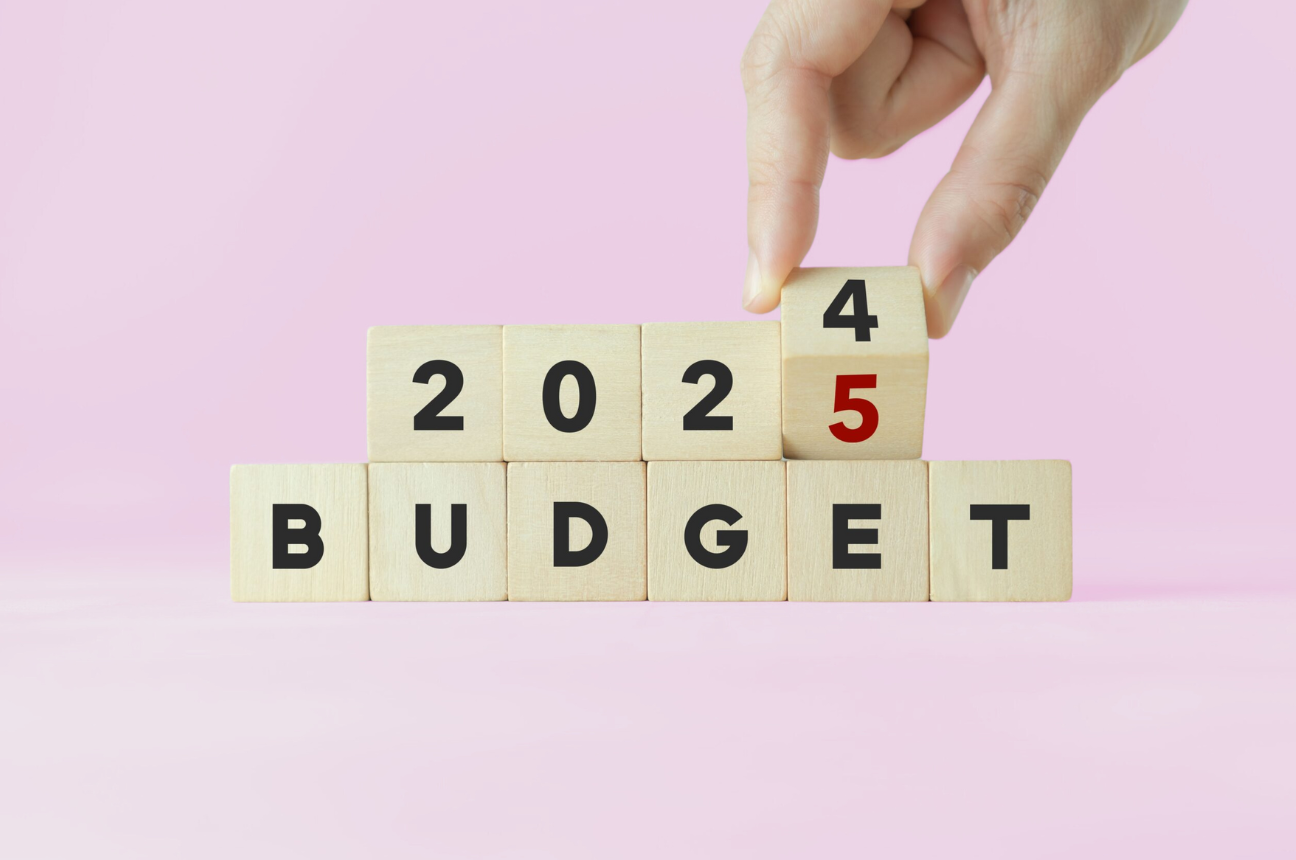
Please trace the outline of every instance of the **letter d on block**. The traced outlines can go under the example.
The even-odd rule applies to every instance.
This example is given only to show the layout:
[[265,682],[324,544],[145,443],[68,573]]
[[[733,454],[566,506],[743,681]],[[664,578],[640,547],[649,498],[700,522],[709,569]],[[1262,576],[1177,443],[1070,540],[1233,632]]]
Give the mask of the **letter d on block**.
[[[553,566],[558,567],[579,567],[588,565],[598,559],[606,547],[608,538],[608,528],[605,520],[598,510],[591,505],[580,502],[553,502]],[[584,549],[573,551],[570,547],[570,520],[574,517],[584,520],[591,528],[592,535],[589,543]]]
[[[320,563],[324,553],[324,543],[320,535],[322,524],[320,515],[313,506],[302,504],[272,504],[273,532],[272,565],[274,569],[309,569]],[[304,552],[294,553],[289,551],[291,546],[304,546],[308,549]],[[291,528],[290,523],[294,520],[304,521],[302,528]]]

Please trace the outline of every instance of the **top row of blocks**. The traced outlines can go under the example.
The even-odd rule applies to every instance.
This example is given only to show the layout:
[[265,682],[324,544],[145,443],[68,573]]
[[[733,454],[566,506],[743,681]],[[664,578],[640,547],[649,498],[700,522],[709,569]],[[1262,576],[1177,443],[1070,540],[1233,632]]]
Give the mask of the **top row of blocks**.
[[368,433],[370,462],[662,460],[905,459],[921,457],[928,363],[927,335],[920,278],[914,268],[797,269],[783,290],[781,321],[675,323],[630,325],[395,326],[370,328],[368,350]]

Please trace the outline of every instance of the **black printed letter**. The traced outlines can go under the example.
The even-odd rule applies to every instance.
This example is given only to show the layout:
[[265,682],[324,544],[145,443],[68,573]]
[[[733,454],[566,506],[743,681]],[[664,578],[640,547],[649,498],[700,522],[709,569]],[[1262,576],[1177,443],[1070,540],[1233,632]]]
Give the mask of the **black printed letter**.
[[849,526],[850,520],[881,520],[881,508],[880,504],[834,504],[832,541],[834,569],[862,569],[881,570],[881,553],[853,553],[849,550],[853,544],[878,544],[878,529],[854,529]]
[[[608,537],[607,524],[600,512],[592,506],[581,502],[554,502],[553,530],[554,542],[553,563],[555,567],[578,567],[588,565],[597,559],[605,549]],[[575,551],[570,549],[570,533],[569,520],[574,517],[582,519],[591,527],[592,535],[589,543],[584,549]]]
[[[303,504],[272,504],[272,569],[310,569],[320,562],[324,552],[324,544],[320,536],[321,526],[321,517],[313,507]],[[306,545],[307,551],[303,553],[289,553],[289,546]],[[289,522],[293,520],[304,520],[304,526],[299,529],[290,528]]]
[[717,503],[699,508],[687,522],[684,535],[685,546],[690,556],[698,563],[710,569],[722,569],[733,565],[743,556],[748,545],[748,533],[744,530],[719,530],[716,534],[716,544],[727,549],[722,552],[710,552],[701,544],[701,532],[704,525],[716,519],[730,525],[736,524],[741,518],[741,513],[728,506]]
[[1008,568],[1008,521],[1013,520],[1030,520],[1030,506],[1022,504],[983,505],[973,504],[970,507],[970,519],[975,520],[992,520],[992,569],[999,570]]
[[415,504],[415,531],[416,549],[421,560],[427,565],[435,569],[445,569],[453,567],[462,559],[466,551],[467,530],[466,523],[466,504],[451,504],[450,509],[450,546],[445,552],[438,552],[432,548],[431,504]]

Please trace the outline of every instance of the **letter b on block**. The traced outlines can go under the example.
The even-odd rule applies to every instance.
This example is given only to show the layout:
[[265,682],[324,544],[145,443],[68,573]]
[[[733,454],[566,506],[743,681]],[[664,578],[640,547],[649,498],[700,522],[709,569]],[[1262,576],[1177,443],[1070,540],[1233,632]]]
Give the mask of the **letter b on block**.
[[[272,504],[273,532],[272,565],[274,569],[310,569],[323,560],[324,546],[321,536],[322,521],[318,512],[314,507],[304,504]],[[299,528],[293,525],[294,521],[299,521],[303,524]],[[294,551],[294,547],[304,547],[304,551]]]
[[366,466],[359,464],[333,465],[238,465],[231,468],[230,489],[231,525],[231,592],[235,601],[359,601],[368,600]]
[[782,292],[782,342],[783,450],[788,459],[908,459],[921,457],[928,363],[927,334],[921,282],[916,268],[795,269]]

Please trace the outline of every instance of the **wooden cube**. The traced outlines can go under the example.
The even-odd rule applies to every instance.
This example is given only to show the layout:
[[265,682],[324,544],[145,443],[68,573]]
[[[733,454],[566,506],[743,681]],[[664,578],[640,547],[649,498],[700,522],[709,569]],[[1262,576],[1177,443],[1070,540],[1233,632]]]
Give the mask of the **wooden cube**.
[[1072,522],[1070,462],[1056,461],[983,461],[935,462],[929,463],[931,529],[931,599],[935,601],[1064,601],[1072,594]]
[[781,372],[778,321],[749,321],[741,322],[655,323],[642,326],[643,404],[643,459],[648,460],[776,460],[782,458],[780,384]]
[[916,268],[825,268],[795,270],[782,291],[782,347],[783,449],[788,458],[827,459],[904,459],[921,457],[928,364],[928,344],[921,282]]
[[640,327],[636,325],[525,325],[504,327],[504,458],[510,461],[598,461],[639,460],[641,453]]
[[658,461],[648,462],[648,592],[650,601],[781,601],[787,598],[785,466],[783,462],[680,462]]
[[788,461],[788,598],[795,601],[927,601],[929,597],[928,510],[928,468],[922,460],[892,461]]
[[646,566],[645,475],[643,462],[605,463],[577,462],[557,463],[529,462],[508,465],[508,596],[511,601],[630,601],[647,599]]
[[410,464],[374,464],[369,467],[369,586],[372,601],[491,601],[507,599],[507,573],[505,463],[414,463]]
[[236,465],[231,468],[230,485],[231,531],[231,594],[235,601],[363,601],[368,599],[366,466],[362,464],[329,465]]
[[368,456],[372,462],[501,461],[503,431],[502,408],[502,326],[380,326],[368,330]]

